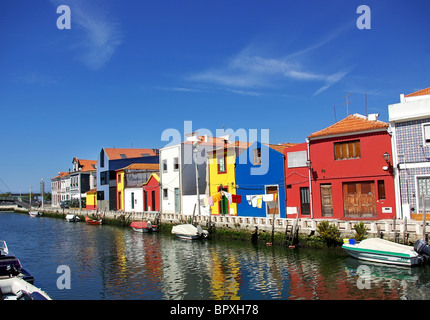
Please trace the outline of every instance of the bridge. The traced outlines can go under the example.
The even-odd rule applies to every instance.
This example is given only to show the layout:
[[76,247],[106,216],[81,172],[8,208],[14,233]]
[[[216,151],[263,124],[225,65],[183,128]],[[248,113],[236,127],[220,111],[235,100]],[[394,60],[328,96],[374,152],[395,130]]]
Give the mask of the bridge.
[[[30,204],[28,200],[28,195],[26,200],[25,198],[26,198],[25,194],[24,196],[4,196],[0,197],[0,206],[17,205],[24,208],[28,209],[30,208]],[[35,199],[32,203],[33,207],[36,203],[36,202]],[[35,194],[31,194],[36,197],[39,195]]]

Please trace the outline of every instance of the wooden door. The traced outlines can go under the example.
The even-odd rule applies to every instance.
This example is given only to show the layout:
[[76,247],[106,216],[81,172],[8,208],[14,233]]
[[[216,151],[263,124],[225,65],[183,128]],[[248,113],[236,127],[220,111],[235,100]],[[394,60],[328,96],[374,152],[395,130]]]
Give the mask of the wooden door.
[[321,195],[321,204],[322,216],[325,217],[332,217],[333,215],[332,194],[332,188],[331,184],[320,185]]
[[[227,198],[223,194],[219,203],[219,214],[228,215],[229,213],[229,202]],[[219,186],[218,191],[223,191],[228,192],[228,187],[220,187]]]
[[270,215],[276,214],[277,216],[279,213],[279,208],[278,203],[279,205],[278,196],[279,198],[278,191],[278,186],[269,186],[267,187],[266,188],[266,194],[274,194],[274,198],[276,194],[276,207],[272,208],[267,207],[267,214]]
[[376,217],[376,207],[375,186],[374,182],[354,182],[350,183],[344,183],[343,187],[344,195],[344,213],[345,217]]

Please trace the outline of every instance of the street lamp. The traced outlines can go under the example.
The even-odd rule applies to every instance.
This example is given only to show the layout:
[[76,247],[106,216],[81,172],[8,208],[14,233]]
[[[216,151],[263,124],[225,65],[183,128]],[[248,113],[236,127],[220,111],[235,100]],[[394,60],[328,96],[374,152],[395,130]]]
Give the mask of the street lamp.
[[389,164],[390,154],[387,152],[386,151],[383,155],[384,160],[388,163],[386,164]]

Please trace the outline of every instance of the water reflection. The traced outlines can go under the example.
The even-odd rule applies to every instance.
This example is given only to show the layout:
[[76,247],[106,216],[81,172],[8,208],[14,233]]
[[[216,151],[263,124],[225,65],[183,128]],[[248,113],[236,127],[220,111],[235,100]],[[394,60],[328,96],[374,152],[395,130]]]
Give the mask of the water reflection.
[[[145,234],[137,233],[128,228],[104,226],[90,226],[83,223],[68,223],[59,219],[35,218],[13,213],[0,213],[0,238],[6,240],[11,250],[17,254],[26,268],[35,275],[37,285],[45,290],[55,299],[139,299],[182,300],[186,299],[225,300],[323,299],[327,300],[342,299],[430,299],[430,266],[407,268],[366,263],[349,257],[343,250],[292,249],[258,246],[243,243],[208,240],[204,241],[189,241],[177,239],[169,234]],[[71,290],[61,290],[56,287],[57,274],[56,270],[59,265],[68,265],[72,271]]]

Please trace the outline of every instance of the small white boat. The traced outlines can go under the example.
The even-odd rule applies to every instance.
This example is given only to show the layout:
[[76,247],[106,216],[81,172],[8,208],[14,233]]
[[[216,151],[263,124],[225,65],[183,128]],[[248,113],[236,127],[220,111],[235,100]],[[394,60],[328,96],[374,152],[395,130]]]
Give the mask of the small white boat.
[[[417,250],[417,242],[415,247],[404,245],[378,238],[369,238],[357,243],[350,241],[342,245],[342,248],[350,255],[355,258],[362,260],[381,263],[405,266],[409,266],[409,267],[425,263],[428,257],[423,250]],[[427,243],[424,245],[428,247]]]
[[80,221],[80,219],[77,215],[73,214],[67,214],[65,218],[68,222],[75,222]]
[[42,213],[38,211],[29,211],[29,215],[32,217],[37,217],[42,216]]
[[24,280],[20,278],[16,277],[8,277],[6,278],[0,278],[0,300],[52,300],[47,293],[38,288]]
[[199,224],[197,227],[191,224],[180,224],[182,225],[177,225],[173,227],[171,232],[181,239],[194,240],[203,239],[207,238],[208,234],[208,230],[203,230]]

